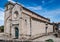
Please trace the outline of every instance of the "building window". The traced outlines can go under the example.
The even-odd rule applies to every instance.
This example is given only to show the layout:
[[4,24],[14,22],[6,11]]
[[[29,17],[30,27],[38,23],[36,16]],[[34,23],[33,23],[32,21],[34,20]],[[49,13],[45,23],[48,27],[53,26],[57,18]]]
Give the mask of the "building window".
[[27,26],[27,20],[25,18],[25,23]]
[[18,16],[18,11],[15,11],[14,13],[14,17],[17,18]]

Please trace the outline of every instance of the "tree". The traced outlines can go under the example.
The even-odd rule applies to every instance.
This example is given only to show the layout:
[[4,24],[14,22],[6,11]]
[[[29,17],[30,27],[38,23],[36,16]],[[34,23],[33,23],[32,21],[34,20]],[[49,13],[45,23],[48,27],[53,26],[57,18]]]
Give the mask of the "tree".
[[4,26],[2,26],[4,25],[0,26],[0,32],[4,32]]

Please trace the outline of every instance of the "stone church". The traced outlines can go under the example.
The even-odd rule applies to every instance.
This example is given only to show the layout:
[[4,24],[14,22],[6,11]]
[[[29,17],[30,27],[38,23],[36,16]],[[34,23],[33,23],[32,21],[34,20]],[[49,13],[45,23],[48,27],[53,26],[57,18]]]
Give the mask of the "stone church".
[[32,11],[17,3],[8,2],[5,6],[5,10],[4,19],[5,19],[4,22],[4,32],[6,35],[7,36],[10,38],[14,39],[27,40],[37,40],[38,41],[41,36],[48,35],[48,34],[53,32],[53,26],[51,22],[50,24],[50,19],[44,17]]

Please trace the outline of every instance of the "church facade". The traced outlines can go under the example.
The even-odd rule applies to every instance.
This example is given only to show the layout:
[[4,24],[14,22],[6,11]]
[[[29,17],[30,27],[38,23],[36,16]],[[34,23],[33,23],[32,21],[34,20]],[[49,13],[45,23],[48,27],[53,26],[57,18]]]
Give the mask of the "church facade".
[[[7,36],[13,39],[27,40],[38,40],[40,37],[40,36],[48,34],[53,32],[53,26],[51,22],[50,24],[50,19],[44,17],[40,15],[39,15],[36,13],[28,9],[17,3],[8,2],[5,6],[5,10],[4,19],[5,19],[4,22],[4,32],[6,35]],[[39,38],[37,38],[38,36]]]

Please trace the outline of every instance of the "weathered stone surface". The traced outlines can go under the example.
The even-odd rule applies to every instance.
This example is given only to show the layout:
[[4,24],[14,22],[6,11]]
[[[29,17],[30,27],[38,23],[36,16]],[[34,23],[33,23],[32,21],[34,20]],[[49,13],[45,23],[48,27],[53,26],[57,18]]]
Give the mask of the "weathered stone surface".
[[[6,6],[7,10],[5,10],[5,21],[4,19],[5,23],[3,24],[5,24],[4,28],[4,32],[7,37],[8,35],[8,38],[15,39],[16,39],[17,35],[16,37],[17,34],[16,33],[18,33],[18,39],[23,40],[21,39],[26,40],[30,38],[35,35],[37,36],[37,34],[43,34],[53,32],[53,24],[52,26],[49,20],[49,19],[46,18],[42,16],[40,16],[35,13],[31,11],[30,11],[22,6],[18,4],[17,3],[12,5],[12,4],[13,3],[9,4]],[[17,26],[18,30],[18,31],[15,29]],[[48,26],[48,28],[46,25],[47,22]],[[46,26],[47,27],[47,31],[46,28]],[[16,14],[16,12],[17,12],[17,13]],[[18,32],[16,32],[16,31],[17,31]]]

